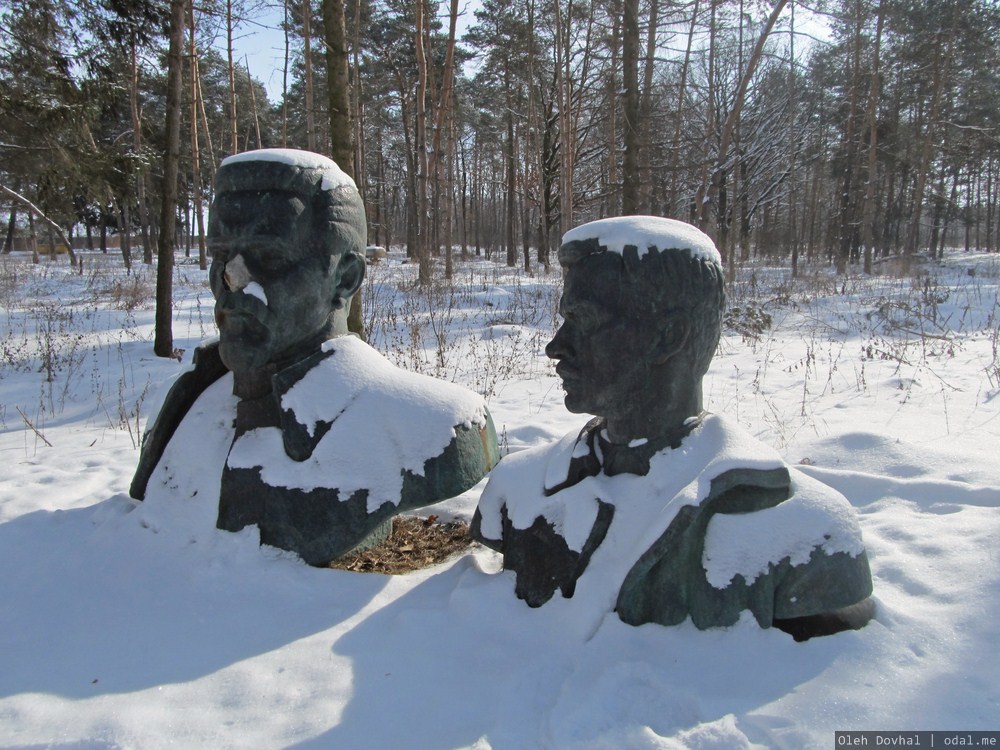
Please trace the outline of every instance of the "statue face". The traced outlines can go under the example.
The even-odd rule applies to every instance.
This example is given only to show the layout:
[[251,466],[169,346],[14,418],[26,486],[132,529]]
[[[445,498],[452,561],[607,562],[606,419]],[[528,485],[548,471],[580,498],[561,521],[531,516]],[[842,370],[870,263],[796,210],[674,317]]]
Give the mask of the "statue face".
[[225,364],[236,373],[252,370],[287,355],[299,345],[314,338],[328,326],[335,296],[337,256],[332,257],[323,247],[323,238],[314,226],[312,206],[303,196],[283,190],[264,189],[220,192],[213,203],[208,238],[213,257],[210,272],[211,288],[216,299],[215,314],[220,333],[220,354]]
[[651,378],[658,329],[656,322],[637,314],[628,301],[629,285],[623,282],[620,257],[612,253],[599,253],[579,260],[566,270],[559,311],[564,321],[546,348],[547,356],[558,361],[556,370],[563,382],[566,408],[573,413],[586,413],[615,419],[634,410],[635,405],[645,402],[656,385]]

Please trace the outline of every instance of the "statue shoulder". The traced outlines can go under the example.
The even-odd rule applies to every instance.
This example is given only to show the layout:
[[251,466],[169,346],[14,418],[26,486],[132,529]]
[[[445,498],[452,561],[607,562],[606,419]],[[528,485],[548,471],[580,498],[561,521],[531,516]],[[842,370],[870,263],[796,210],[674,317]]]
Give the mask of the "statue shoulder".
[[298,461],[333,455],[345,467],[366,465],[377,459],[384,471],[403,478],[399,509],[419,507],[456,495],[476,484],[498,461],[497,434],[483,397],[461,386],[403,370],[355,336],[347,335],[325,341],[321,350],[276,375],[274,392],[279,404],[282,438],[287,456]]
[[198,346],[193,353],[191,364],[177,376],[169,387],[152,423],[144,432],[140,458],[128,492],[135,499],[143,499],[149,478],[158,463],[167,445],[183,419],[200,395],[228,371],[220,358],[218,339],[211,339]]

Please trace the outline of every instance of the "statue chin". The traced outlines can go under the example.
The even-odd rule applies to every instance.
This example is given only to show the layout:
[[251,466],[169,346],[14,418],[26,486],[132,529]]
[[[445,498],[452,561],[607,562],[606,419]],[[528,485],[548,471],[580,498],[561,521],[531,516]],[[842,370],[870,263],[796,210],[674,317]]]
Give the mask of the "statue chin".
[[265,342],[256,341],[252,342],[241,336],[227,336],[223,334],[220,338],[219,354],[223,363],[228,369],[237,374],[249,373],[265,366],[270,358],[269,348]]

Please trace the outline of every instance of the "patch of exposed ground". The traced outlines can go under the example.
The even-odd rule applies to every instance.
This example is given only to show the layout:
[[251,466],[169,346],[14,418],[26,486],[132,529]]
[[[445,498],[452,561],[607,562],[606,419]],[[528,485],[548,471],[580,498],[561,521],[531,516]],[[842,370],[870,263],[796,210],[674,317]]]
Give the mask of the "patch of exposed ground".
[[468,532],[468,524],[460,521],[439,523],[436,516],[432,515],[425,518],[406,516],[394,517],[391,534],[380,544],[346,556],[330,563],[330,567],[358,572],[373,572],[396,575],[410,572],[437,564],[469,547],[473,541]]

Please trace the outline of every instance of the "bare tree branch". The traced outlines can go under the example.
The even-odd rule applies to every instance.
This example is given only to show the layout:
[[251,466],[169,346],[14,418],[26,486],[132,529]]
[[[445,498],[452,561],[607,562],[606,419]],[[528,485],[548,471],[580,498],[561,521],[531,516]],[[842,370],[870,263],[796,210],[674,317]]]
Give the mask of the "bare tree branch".
[[66,245],[71,265],[76,266],[77,260],[70,241],[58,223],[49,218],[41,209],[28,199],[19,193],[3,185],[0,185],[0,191],[22,204],[36,216],[53,228],[60,240]]

